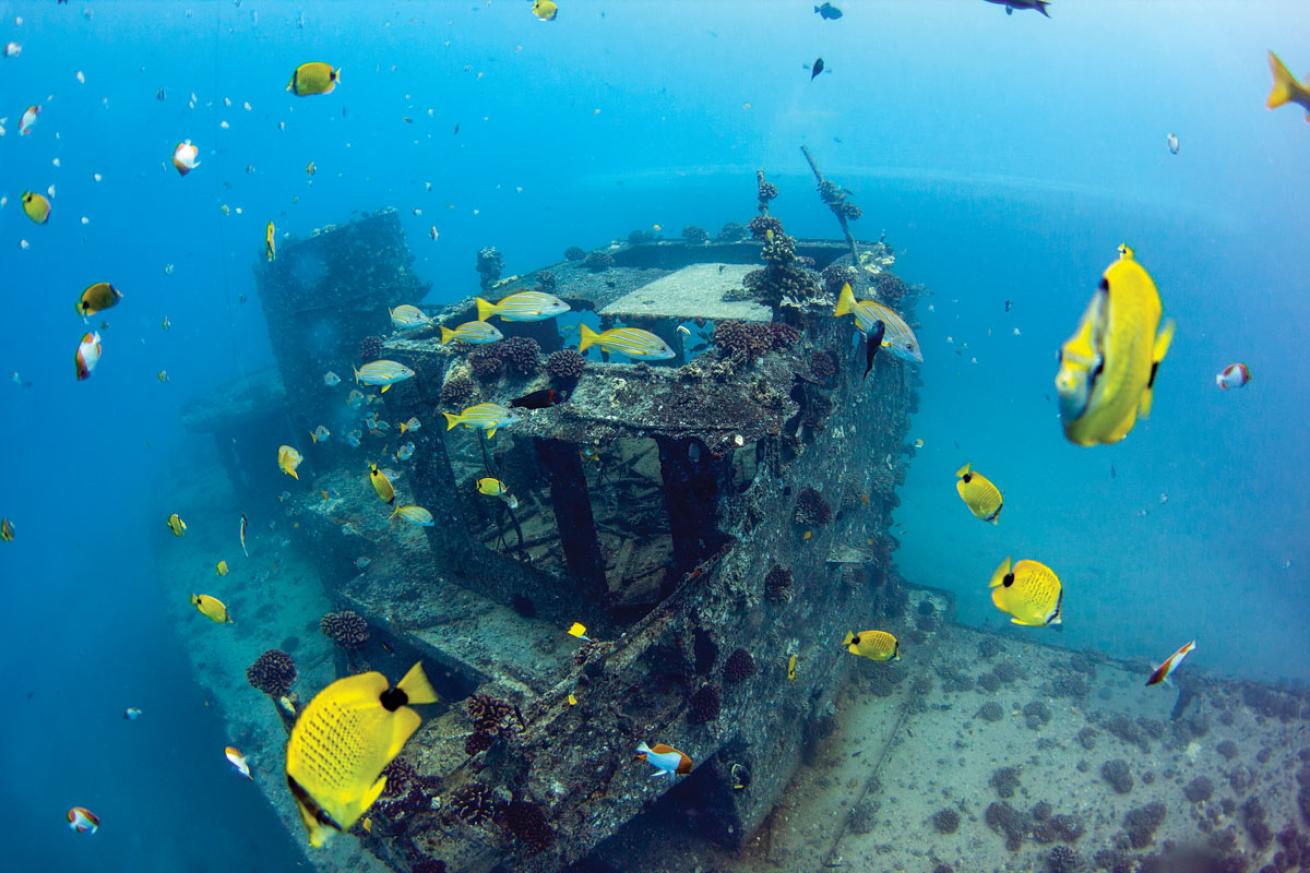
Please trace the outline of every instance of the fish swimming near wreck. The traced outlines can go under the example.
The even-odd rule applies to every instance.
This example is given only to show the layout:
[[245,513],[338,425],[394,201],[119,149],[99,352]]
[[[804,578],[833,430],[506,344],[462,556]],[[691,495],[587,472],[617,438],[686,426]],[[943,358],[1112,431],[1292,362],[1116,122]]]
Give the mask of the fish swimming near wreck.
[[387,778],[381,772],[397,756],[422,721],[411,705],[435,703],[438,698],[420,663],[416,663],[394,687],[381,672],[369,672],[336,680],[313,697],[303,710],[291,731],[286,750],[286,778],[312,847],[321,847],[336,833],[347,831],[364,815],[386,788]]

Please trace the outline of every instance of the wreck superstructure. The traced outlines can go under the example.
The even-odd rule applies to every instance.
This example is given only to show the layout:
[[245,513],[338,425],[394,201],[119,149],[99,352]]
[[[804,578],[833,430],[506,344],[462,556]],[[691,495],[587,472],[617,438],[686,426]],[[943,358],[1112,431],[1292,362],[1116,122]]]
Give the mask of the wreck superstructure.
[[[338,439],[309,453],[287,507],[301,536],[336,580],[334,595],[369,621],[370,644],[340,660],[339,672],[373,668],[397,677],[414,657],[423,658],[443,697],[388,772],[389,788],[355,836],[395,870],[558,870],[570,865],[672,790],[696,808],[701,831],[723,845],[737,845],[760,826],[788,782],[850,663],[841,636],[903,610],[905,596],[891,566],[890,515],[907,456],[906,434],[918,384],[914,366],[882,353],[869,375],[850,320],[831,316],[837,280],[852,279],[861,292],[911,314],[915,292],[884,269],[851,267],[851,244],[790,238],[766,215],[754,240],[630,242],[498,283],[484,295],[495,300],[519,290],[546,289],[571,305],[569,317],[543,322],[495,322],[506,338],[494,347],[441,345],[435,327],[382,337],[388,307],[421,299],[394,213],[383,213],[288,244],[256,272],[286,398],[286,415],[258,426],[286,443],[322,422],[344,433],[343,392],[322,384],[325,369],[348,375],[366,357],[396,360],[417,373],[367,404],[376,426],[355,449]],[[598,328],[628,324],[656,332],[675,349],[675,360],[650,364],[550,354],[574,347],[580,318]],[[521,420],[494,434],[447,428],[442,415],[485,400],[502,404],[551,387],[568,399],[540,409],[515,409]],[[393,470],[398,502],[424,505],[436,523],[422,530],[391,519],[368,482],[369,461]],[[677,783],[653,778],[633,752],[640,742],[672,744],[694,758],[696,769]],[[331,264],[345,251],[375,262],[376,276],[352,289]],[[472,298],[429,313],[450,327],[478,317]],[[513,503],[478,493],[476,481],[499,478],[514,494]],[[565,633],[574,621],[587,625],[586,640]],[[195,417],[223,445],[226,430]],[[421,425],[400,436],[395,425],[413,419]],[[402,463],[395,453],[408,442],[414,453]]]

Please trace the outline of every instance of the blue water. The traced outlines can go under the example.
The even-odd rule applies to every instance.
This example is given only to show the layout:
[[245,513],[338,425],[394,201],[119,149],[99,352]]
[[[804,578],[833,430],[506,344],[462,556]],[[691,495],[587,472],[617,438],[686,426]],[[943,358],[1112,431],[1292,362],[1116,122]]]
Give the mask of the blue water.
[[[1065,645],[1156,659],[1196,637],[1196,668],[1264,679],[1309,679],[1310,608],[1304,334],[1310,300],[1303,248],[1310,130],[1293,107],[1267,112],[1265,49],[1277,48],[1294,70],[1310,71],[1310,19],[1301,3],[1057,2],[1050,20],[977,2],[846,2],[842,21],[822,22],[807,2],[564,2],[557,22],[538,23],[523,0],[434,4],[324,3],[285,3],[0,3],[0,40],[21,42],[21,57],[1,60],[0,251],[5,252],[0,367],[32,385],[0,384],[0,513],[16,523],[17,541],[0,545],[0,667],[6,677],[0,762],[10,870],[290,870],[301,856],[259,796],[225,770],[223,725],[190,678],[184,639],[164,622],[164,597],[178,596],[156,575],[152,544],[179,477],[208,460],[207,440],[180,427],[180,406],[272,361],[252,279],[268,219],[294,236],[386,205],[399,208],[432,302],[474,291],[476,249],[499,245],[509,274],[556,260],[567,245],[598,246],[636,227],[706,225],[749,218],[758,165],[783,189],[774,211],[797,236],[833,235],[797,149],[804,142],[865,209],[859,236],[889,235],[902,276],[929,288],[918,312],[925,388],[912,433],[922,440],[896,517],[906,578],[956,591],[963,621],[1001,627],[984,591],[992,567],[1007,554],[1044,559],[1066,578]],[[1153,273],[1180,334],[1161,372],[1155,414],[1119,446],[1077,450],[1061,439],[1052,398],[1055,353],[1123,239]],[[89,382],[74,382],[72,355],[84,327],[71,310],[80,289],[109,279],[128,296],[106,319],[103,363]],[[969,460],[1005,489],[1006,511],[995,529],[969,518],[953,492],[951,471]],[[344,70],[336,95],[297,100],[282,89],[295,65],[317,58]],[[56,186],[50,223],[37,228],[18,209],[19,192]],[[73,803],[92,807],[105,823],[94,838],[69,833],[62,815]],[[1256,377],[1242,392],[1217,392],[1213,373],[1241,359]],[[168,159],[182,138],[200,145],[202,167],[180,179]],[[43,107],[36,129],[20,138],[17,118],[33,102]],[[810,83],[806,67],[820,54],[831,72]],[[138,723],[120,719],[127,704],[146,710]],[[1170,130],[1182,139],[1178,157],[1164,147]]]

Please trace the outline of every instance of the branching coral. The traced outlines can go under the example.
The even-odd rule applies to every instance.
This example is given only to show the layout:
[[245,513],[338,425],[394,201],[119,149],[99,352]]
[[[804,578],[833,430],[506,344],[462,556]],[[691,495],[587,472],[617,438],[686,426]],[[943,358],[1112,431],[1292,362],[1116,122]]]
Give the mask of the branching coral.
[[443,406],[462,408],[474,395],[475,387],[472,381],[463,375],[447,378],[442,386],[440,399]]
[[576,246],[569,246],[564,252],[564,256],[567,261],[582,261],[586,256],[586,251],[580,247]]
[[546,359],[546,372],[553,381],[564,384],[570,384],[576,381],[582,374],[585,368],[585,358],[574,349],[569,348],[553,351]]
[[810,370],[813,377],[821,381],[826,381],[832,378],[837,372],[837,362],[833,355],[828,352],[820,350],[813,353],[810,358]]
[[368,625],[365,619],[357,613],[349,610],[327,613],[320,619],[320,631],[341,648],[348,650],[356,650],[362,648],[369,639]]
[[474,725],[475,731],[493,736],[520,732],[526,726],[518,707],[504,700],[485,694],[474,694],[466,700],[466,710]]
[[687,242],[693,244],[700,244],[707,243],[710,239],[708,231],[698,226],[690,225],[683,228],[681,232],[682,238]]
[[734,222],[725,223],[715,238],[715,242],[737,242],[746,238],[747,232],[745,227],[738,223]]
[[248,682],[257,689],[274,698],[287,695],[297,677],[296,667],[290,655],[278,649],[271,649],[262,653],[246,671]]
[[382,337],[374,335],[365,336],[360,342],[359,349],[359,356],[362,362],[369,362],[377,359],[381,357],[383,345],[383,341]]
[[469,353],[468,361],[474,375],[479,380],[485,382],[495,381],[501,377],[505,369],[504,360],[496,346],[501,343],[493,343],[486,345],[480,346]]
[[799,493],[794,510],[794,520],[802,526],[825,525],[832,521],[833,514],[831,506],[817,490],[808,486]]
[[713,342],[723,356],[739,358],[749,363],[769,352],[788,348],[799,339],[799,334],[790,326],[774,322],[747,322],[726,320],[716,323],[713,335]]
[[825,290],[835,297],[840,291],[843,285],[847,283],[854,285],[858,278],[857,270],[850,266],[833,264],[822,270],[821,277]]
[[754,660],[750,653],[743,649],[737,649],[730,654],[725,664],[724,671],[724,680],[731,684],[739,684],[755,673],[756,669]]
[[445,818],[449,821],[456,821],[475,826],[491,822],[501,814],[503,805],[488,786],[475,782],[464,785],[452,792],[447,799],[445,810]]
[[536,854],[550,847],[556,837],[549,825],[544,811],[536,804],[525,801],[514,800],[505,806],[499,820],[507,830],[527,848],[529,854]]
[[599,250],[594,250],[586,255],[582,265],[593,272],[601,272],[613,266],[614,260],[612,256],[607,252]]
[[501,358],[510,372],[522,376],[532,376],[537,374],[541,369],[540,345],[534,338],[515,336],[494,344],[488,348],[497,348]]
[[720,712],[721,706],[721,699],[718,687],[712,684],[706,684],[693,694],[689,702],[687,720],[693,724],[705,724],[716,720]]
[[785,603],[790,602],[792,595],[793,577],[791,571],[778,565],[774,565],[765,577],[765,596],[770,602],[779,603]]

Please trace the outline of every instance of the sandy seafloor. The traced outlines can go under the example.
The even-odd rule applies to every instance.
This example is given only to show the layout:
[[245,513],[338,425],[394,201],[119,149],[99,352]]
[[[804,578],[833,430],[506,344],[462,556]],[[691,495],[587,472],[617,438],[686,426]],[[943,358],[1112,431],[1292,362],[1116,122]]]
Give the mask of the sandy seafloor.
[[[903,659],[890,665],[860,660],[840,693],[824,739],[817,744],[764,827],[735,853],[694,836],[691,817],[663,802],[604,845],[587,867],[638,873],[747,873],[852,869],[886,871],[1045,871],[1054,846],[1069,845],[1080,859],[1070,870],[1125,869],[1168,844],[1214,846],[1245,855],[1255,872],[1281,848],[1276,835],[1290,825],[1305,830],[1297,810],[1298,777],[1310,781],[1310,704],[1254,686],[1217,682],[1204,685],[1178,719],[1170,720],[1178,689],[1142,685],[1149,666],[1077,654],[1040,642],[1049,630],[999,636],[943,622],[944,595],[915,589],[901,635]],[[190,483],[215,510],[215,521],[193,517],[184,549],[161,543],[159,569],[199,681],[228,724],[230,740],[247,754],[259,788],[297,841],[303,830],[282,779],[285,732],[271,702],[247,683],[244,669],[265,649],[279,646],[295,656],[301,695],[335,679],[333,646],[317,628],[320,615],[342,605],[328,596],[316,565],[295,546],[287,517],[251,530],[249,559],[240,555],[231,520],[240,516],[221,475]],[[312,854],[319,870],[381,871],[387,869],[347,836]],[[236,624],[224,627],[204,621],[186,599],[193,589],[225,598]],[[1123,794],[1106,780],[1107,766],[1126,771],[1132,786]],[[1185,792],[1201,793],[1201,777],[1212,785],[1209,799],[1190,800]],[[217,578],[212,562],[228,559],[231,575]],[[1262,823],[1270,838],[1261,849]]]
[[[1080,655],[1039,643],[1040,633],[1004,638],[920,616],[921,644],[903,643],[903,660],[889,664],[862,661],[838,698],[831,733],[815,748],[767,822],[739,852],[729,852],[679,830],[678,812],[664,808],[607,843],[597,857],[610,869],[646,873],[759,873],[763,871],[1047,871],[1053,848],[1067,844],[1078,856],[1070,871],[1129,870],[1169,846],[1221,847],[1247,858],[1249,871],[1260,870],[1282,848],[1277,835],[1290,826],[1306,831],[1297,808],[1298,779],[1310,782],[1310,716],[1305,697],[1285,697],[1254,686],[1215,683],[1198,692],[1176,721],[1169,719],[1178,691],[1170,686],[1144,687],[1149,667]],[[1102,772],[1124,763],[1132,787],[1120,794]],[[943,809],[959,814],[955,830],[943,834],[934,821]],[[1210,780],[1210,798],[1193,801],[1185,795],[1204,793],[1202,779]],[[940,601],[935,593],[915,591],[912,598]]]

